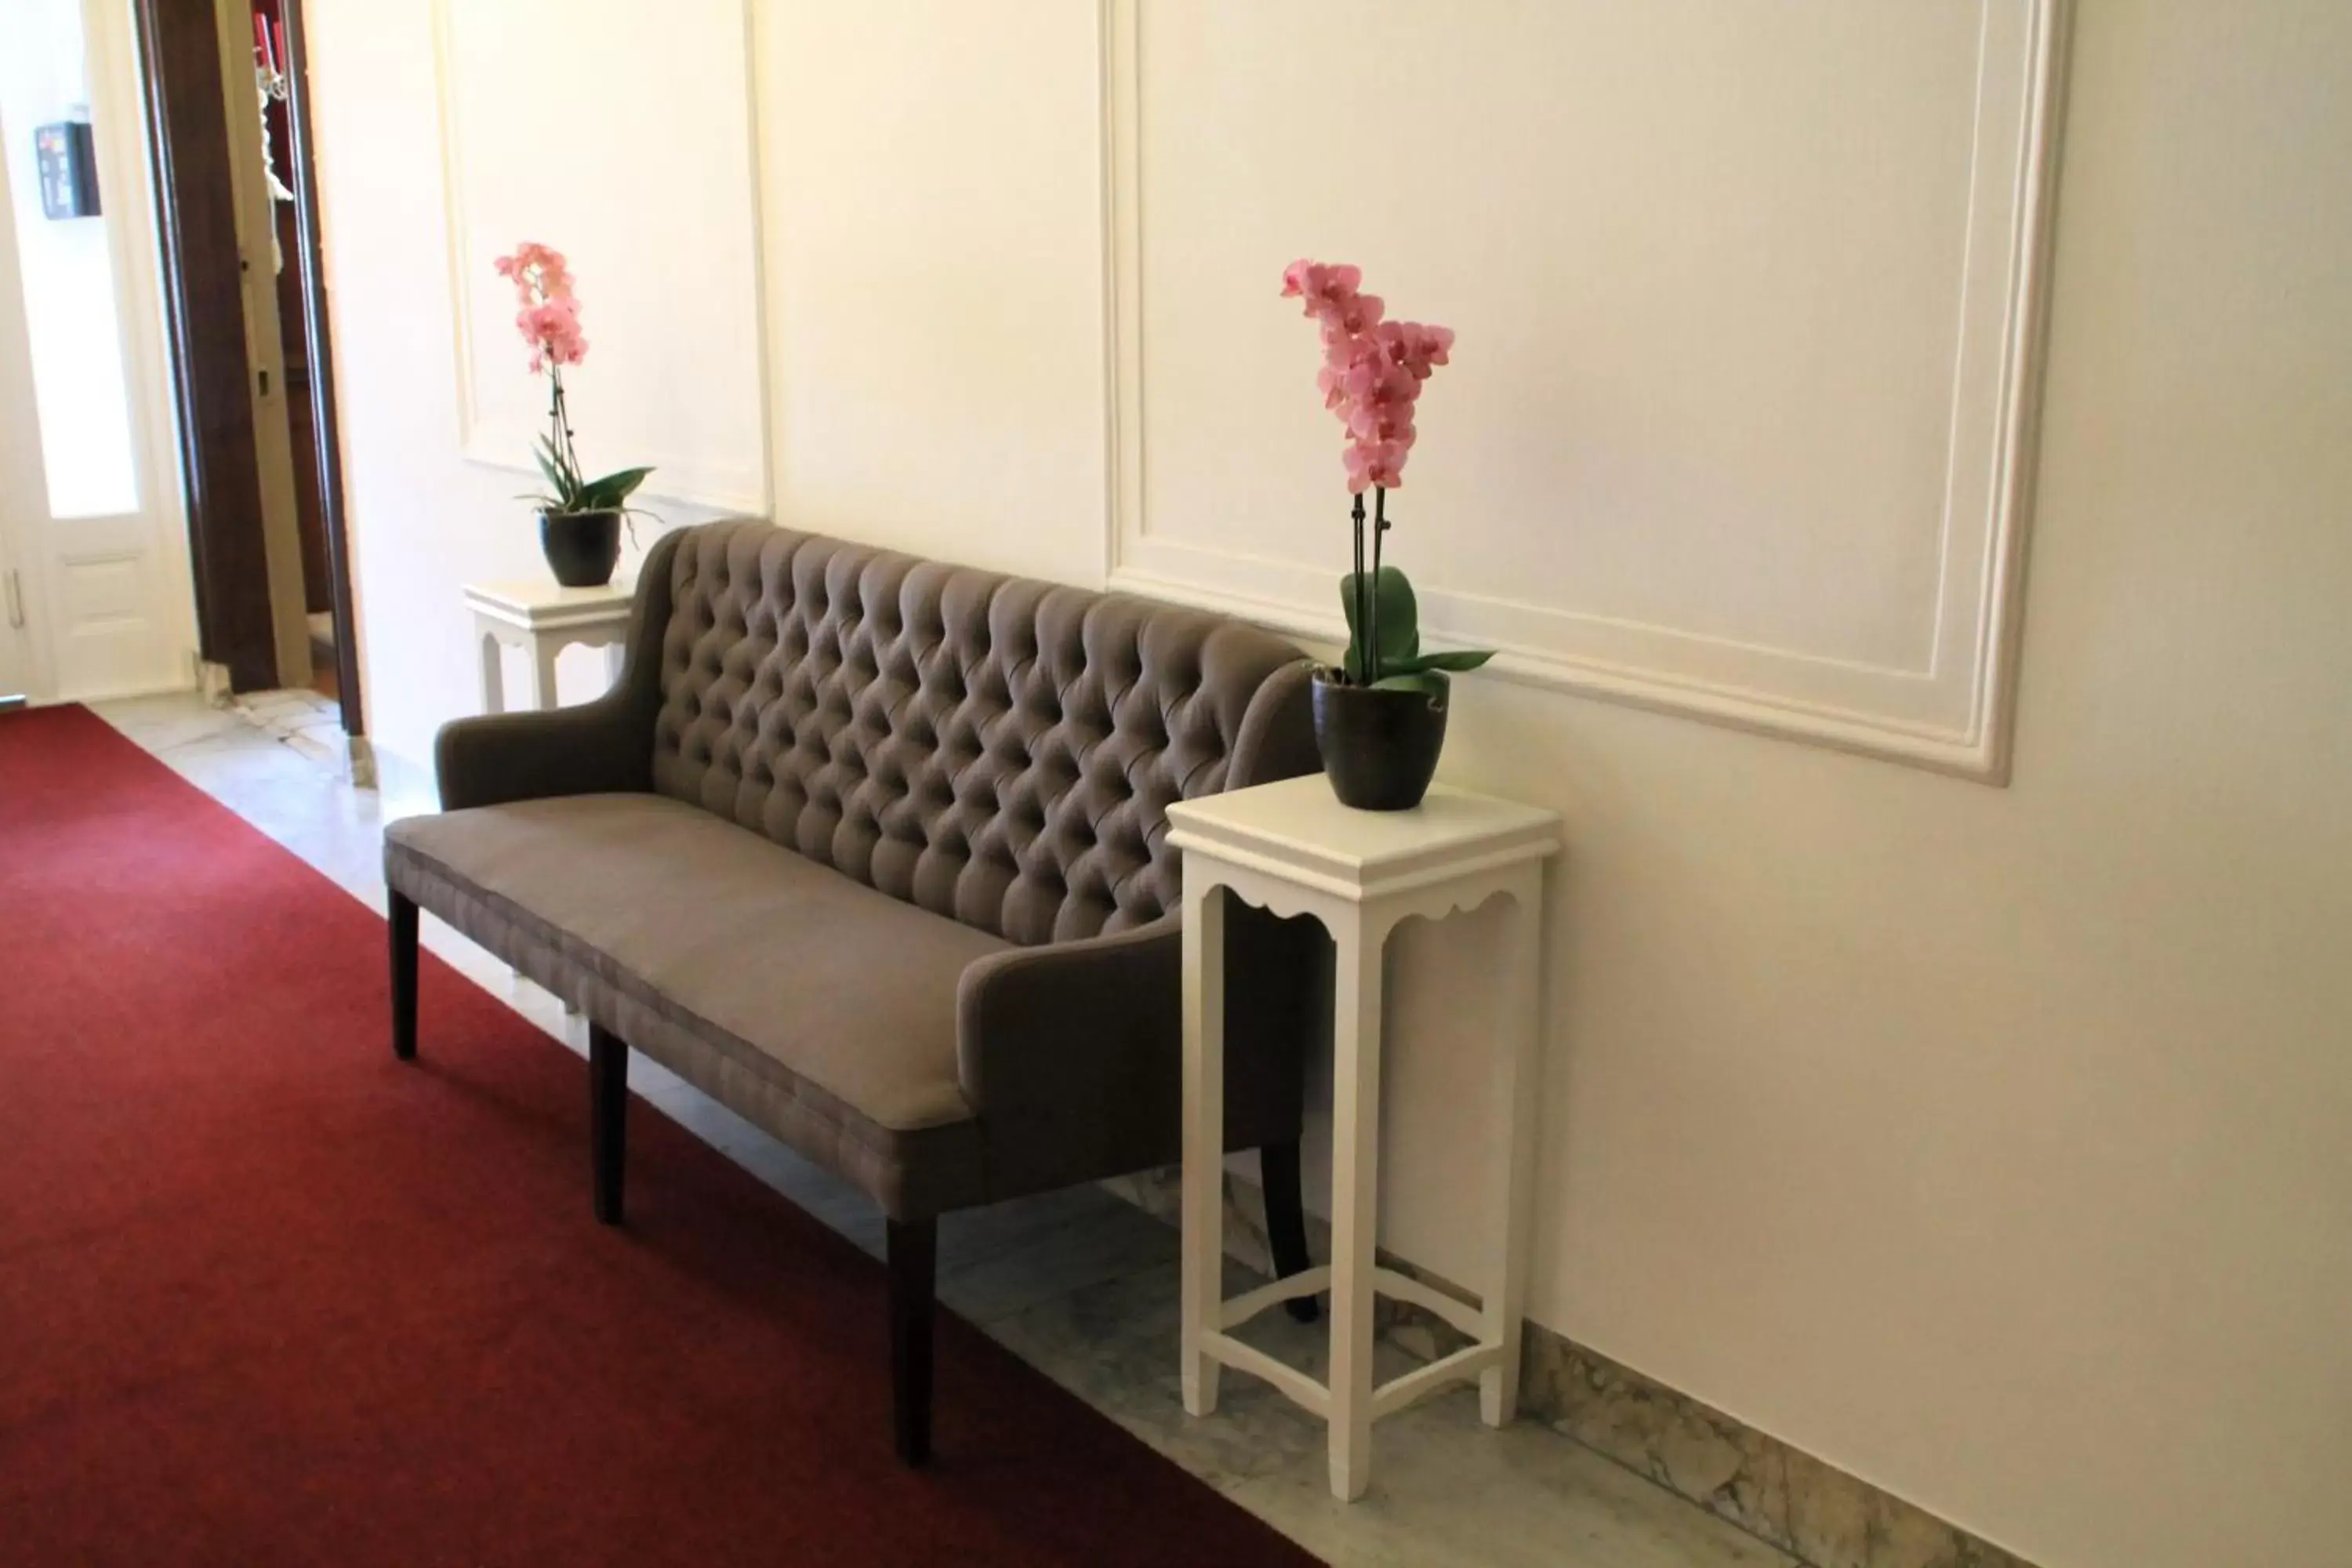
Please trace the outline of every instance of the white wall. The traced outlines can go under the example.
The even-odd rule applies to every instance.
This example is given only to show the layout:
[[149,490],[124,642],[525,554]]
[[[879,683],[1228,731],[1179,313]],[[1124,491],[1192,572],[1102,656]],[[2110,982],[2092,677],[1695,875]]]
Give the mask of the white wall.
[[[1288,629],[1336,636],[1334,423],[1307,392],[1317,361],[1312,330],[1270,295],[1267,257],[1357,258],[1393,311],[1458,329],[1466,371],[1443,374],[1421,409],[1424,444],[1391,512],[1429,627],[1451,642],[1500,649],[1488,673],[1692,710],[1986,775],[2001,772],[2018,494],[2007,452],[2026,415],[2055,53],[2046,0],[1752,6],[1694,0],[1438,7],[1395,0],[1193,0],[1182,5],[1114,0],[1109,89],[1119,427],[1114,582],[1149,593],[1251,604]],[[1328,84],[1394,117],[1346,151]]]
[[[467,457],[530,470],[532,444],[550,428],[547,383],[526,373],[528,350],[513,327],[516,290],[495,272],[494,258],[531,239],[562,250],[577,277],[590,357],[567,377],[566,398],[587,478],[641,465],[654,468],[638,499],[653,508],[681,500],[756,515],[767,509],[766,413],[761,386],[759,214],[752,185],[747,14],[740,0],[503,0],[492,5],[438,0],[452,280],[459,318],[460,414]],[[519,72],[513,63],[563,36],[564,69]],[[625,82],[590,114],[580,113],[581,82]],[[561,127],[562,156],[548,154],[551,127]]]
[[[2337,1471],[2352,1443],[2352,742],[2347,591],[2352,584],[2352,12],[2327,0],[2086,5],[2076,30],[2012,786],[2007,790],[1516,684],[1464,682],[1446,768],[1454,779],[1559,806],[1573,849],[1559,891],[1535,1314],[1540,1321],[2043,1563],[2120,1568],[2340,1561],[2352,1511]],[[776,499],[785,519],[923,551],[1091,583],[1108,567],[1107,393],[1097,6],[1089,0],[912,0],[853,9],[768,0],[757,31]],[[538,569],[511,478],[459,459],[427,7],[320,0],[315,19],[320,129],[368,694],[379,745],[422,759],[435,724],[473,704],[457,582]],[[1432,1268],[1467,1271],[1450,1209],[1475,1047],[1452,1016],[1475,961],[1414,932],[1398,967],[1387,1241]],[[1481,360],[1469,342],[1431,396],[1422,465],[1444,462],[1448,393],[1475,406]],[[1154,452],[1154,460],[1207,463],[1235,497],[1286,481],[1249,453]],[[1376,273],[1383,247],[1429,251],[1410,210],[1350,247]],[[1444,102],[1421,102],[1397,130],[1434,162],[1450,132]],[[1238,206],[1263,195],[1251,159],[1218,158]]]
[[[397,5],[320,4],[310,20],[325,245],[367,723],[392,787],[413,787],[430,766],[433,734],[447,718],[477,710],[478,662],[460,592],[465,582],[545,577],[534,518],[517,494],[540,488],[535,475],[461,457],[464,420],[439,121],[434,18],[426,0]],[[595,345],[602,326],[593,272],[581,280],[591,355],[573,380],[592,383],[611,357]],[[565,697],[573,701],[594,691],[602,654],[572,648],[561,667]],[[583,418],[574,422],[597,470],[626,465],[609,435]],[[709,515],[688,503],[663,502],[659,510],[674,522]],[[517,227],[503,237],[562,244],[564,236]],[[520,340],[509,339],[512,378],[527,385]],[[676,258],[682,276],[692,277],[693,257]],[[638,550],[625,543],[625,574]],[[507,325],[492,315],[486,336]]]
[[970,5],[770,5],[763,8],[759,63],[768,230],[779,518],[916,551],[1077,582],[1098,582],[1104,570],[1103,366],[1095,9],[1085,0],[982,0]]

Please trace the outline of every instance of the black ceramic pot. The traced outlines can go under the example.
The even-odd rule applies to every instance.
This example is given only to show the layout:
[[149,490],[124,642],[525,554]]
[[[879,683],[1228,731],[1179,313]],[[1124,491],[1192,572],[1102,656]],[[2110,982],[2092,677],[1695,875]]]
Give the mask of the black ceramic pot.
[[541,531],[543,553],[558,584],[571,587],[600,587],[610,582],[619,558],[622,514],[617,509],[565,513],[541,513]]
[[1361,810],[1399,811],[1418,806],[1432,781],[1444,738],[1450,692],[1433,697],[1425,691],[1357,687],[1327,679],[1327,671],[1318,670],[1312,682],[1313,718],[1320,752],[1335,795],[1343,805]]

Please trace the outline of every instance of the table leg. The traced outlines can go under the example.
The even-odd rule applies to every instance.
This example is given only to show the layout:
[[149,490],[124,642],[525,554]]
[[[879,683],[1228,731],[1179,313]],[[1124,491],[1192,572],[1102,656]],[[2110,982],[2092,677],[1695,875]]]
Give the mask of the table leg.
[[626,649],[625,641],[614,641],[605,645],[604,649],[607,676],[608,689],[618,685],[624,670]]
[[1358,1500],[1368,1487],[1371,1440],[1378,1179],[1383,950],[1387,927],[1359,912],[1337,936],[1334,994],[1334,1084],[1328,1468],[1332,1492],[1342,1500]]
[[503,644],[487,632],[478,635],[481,708],[485,714],[495,715],[505,712],[503,662]]
[[1203,1335],[1220,1329],[1223,1301],[1223,889],[1186,879],[1181,941],[1184,1133],[1181,1196],[1181,1379],[1185,1410],[1194,1416],[1213,1414],[1217,1402],[1220,1365],[1201,1347]]
[[1526,868],[1512,889],[1512,908],[1496,994],[1496,1068],[1491,1125],[1496,1134],[1487,1207],[1494,1228],[1486,1278],[1482,1282],[1484,1338],[1502,1347],[1499,1361],[1479,1375],[1481,1417],[1490,1426],[1504,1426],[1515,1418],[1518,1387],[1528,1258],[1528,1235],[1538,1092],[1544,877],[1539,865]]
[[537,710],[551,710],[560,705],[557,679],[557,660],[562,646],[536,637],[530,647],[530,706]]

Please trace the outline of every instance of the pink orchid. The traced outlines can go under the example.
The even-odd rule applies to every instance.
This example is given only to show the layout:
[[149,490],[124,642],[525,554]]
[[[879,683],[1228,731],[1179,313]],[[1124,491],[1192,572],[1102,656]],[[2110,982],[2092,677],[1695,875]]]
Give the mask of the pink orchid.
[[1300,259],[1284,269],[1282,295],[1302,300],[1306,314],[1318,322],[1325,356],[1316,380],[1326,405],[1347,426],[1350,445],[1344,456],[1350,491],[1360,494],[1367,487],[1399,488],[1405,459],[1416,439],[1414,410],[1422,386],[1435,367],[1448,363],[1454,335],[1449,328],[1385,319],[1385,303],[1379,296],[1362,293],[1360,268]]
[[1381,408],[1412,405],[1419,396],[1419,384],[1404,366],[1384,354],[1369,357],[1352,365],[1342,376],[1342,384],[1352,404],[1363,408]]
[[1301,258],[1285,270],[1283,296],[1304,298],[1307,314],[1314,316],[1322,309],[1354,297],[1361,281],[1360,268],[1350,265],[1325,266]]
[[511,255],[499,257],[493,263],[497,272],[515,284],[520,308],[516,320],[518,331],[532,351],[529,367],[533,374],[583,362],[589,343],[581,331],[580,306],[564,256],[550,247],[525,241]]
[[1351,491],[1359,493],[1369,485],[1385,489],[1399,489],[1402,471],[1410,443],[1389,441],[1358,442],[1349,447],[1343,457]]
[[581,328],[576,302],[569,299],[560,299],[526,308],[517,317],[518,329],[534,350],[530,368],[535,374],[550,365],[562,366],[583,363],[588,345]]
[[1346,416],[1344,410],[1349,400],[1348,377],[1359,363],[1375,352],[1374,344],[1365,338],[1343,336],[1326,342],[1325,364],[1318,373],[1318,387],[1325,395],[1325,406]]
[[1322,338],[1327,346],[1368,333],[1382,320],[1385,303],[1378,295],[1358,294],[1317,309],[1314,313],[1318,321]]
[[[1489,650],[1420,653],[1412,587],[1401,569],[1382,564],[1382,538],[1392,524],[1386,509],[1386,491],[1401,487],[1405,463],[1418,437],[1413,416],[1423,386],[1435,367],[1448,363],[1454,336],[1451,329],[1386,319],[1383,300],[1360,291],[1360,268],[1301,259],[1284,269],[1282,296],[1302,300],[1306,315],[1317,321],[1324,353],[1316,378],[1327,408],[1339,416],[1349,433],[1342,463],[1352,495],[1355,567],[1340,583],[1349,633],[1346,655],[1339,667],[1317,673],[1318,682],[1368,688],[1391,693],[1415,693],[1442,711],[1450,672],[1478,668],[1493,656]],[[1343,804],[1376,808],[1412,804],[1352,798],[1334,766],[1335,787]],[[1402,613],[1402,628],[1389,618]],[[1369,509],[1362,492],[1374,490]]]
[[633,468],[590,481],[582,471],[568,413],[563,369],[583,363],[589,345],[581,325],[581,307],[564,256],[548,246],[526,242],[493,262],[498,275],[514,283],[520,308],[515,318],[517,330],[530,350],[529,371],[549,378],[549,433],[539,441],[536,462],[548,479],[551,492],[539,498],[544,512],[553,515],[622,509],[651,470]]
[[1425,326],[1417,322],[1383,321],[1375,328],[1375,335],[1383,352],[1418,380],[1426,380],[1433,367],[1448,363],[1454,334],[1449,328]]
[[1411,404],[1379,405],[1358,404],[1349,408],[1347,419],[1349,437],[1357,442],[1398,442],[1409,448],[1417,436]]
[[510,256],[497,258],[493,265],[499,276],[511,279],[516,286],[520,304],[527,308],[542,300],[570,300],[572,296],[572,281],[564,255],[550,247],[523,241]]

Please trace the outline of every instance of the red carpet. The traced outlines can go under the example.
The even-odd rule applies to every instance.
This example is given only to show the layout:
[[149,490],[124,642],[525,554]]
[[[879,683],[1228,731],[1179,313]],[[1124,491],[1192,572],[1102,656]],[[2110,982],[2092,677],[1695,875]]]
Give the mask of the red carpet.
[[584,1064],[428,954],[421,1061],[396,1065],[388,1049],[382,920],[80,709],[0,716],[0,1563],[42,1564],[1297,1564],[1312,1560],[955,1319],[940,1323],[937,1468],[910,1474],[890,1458],[882,1268],[643,1103],[633,1106],[629,1225],[613,1232],[590,1217]]

